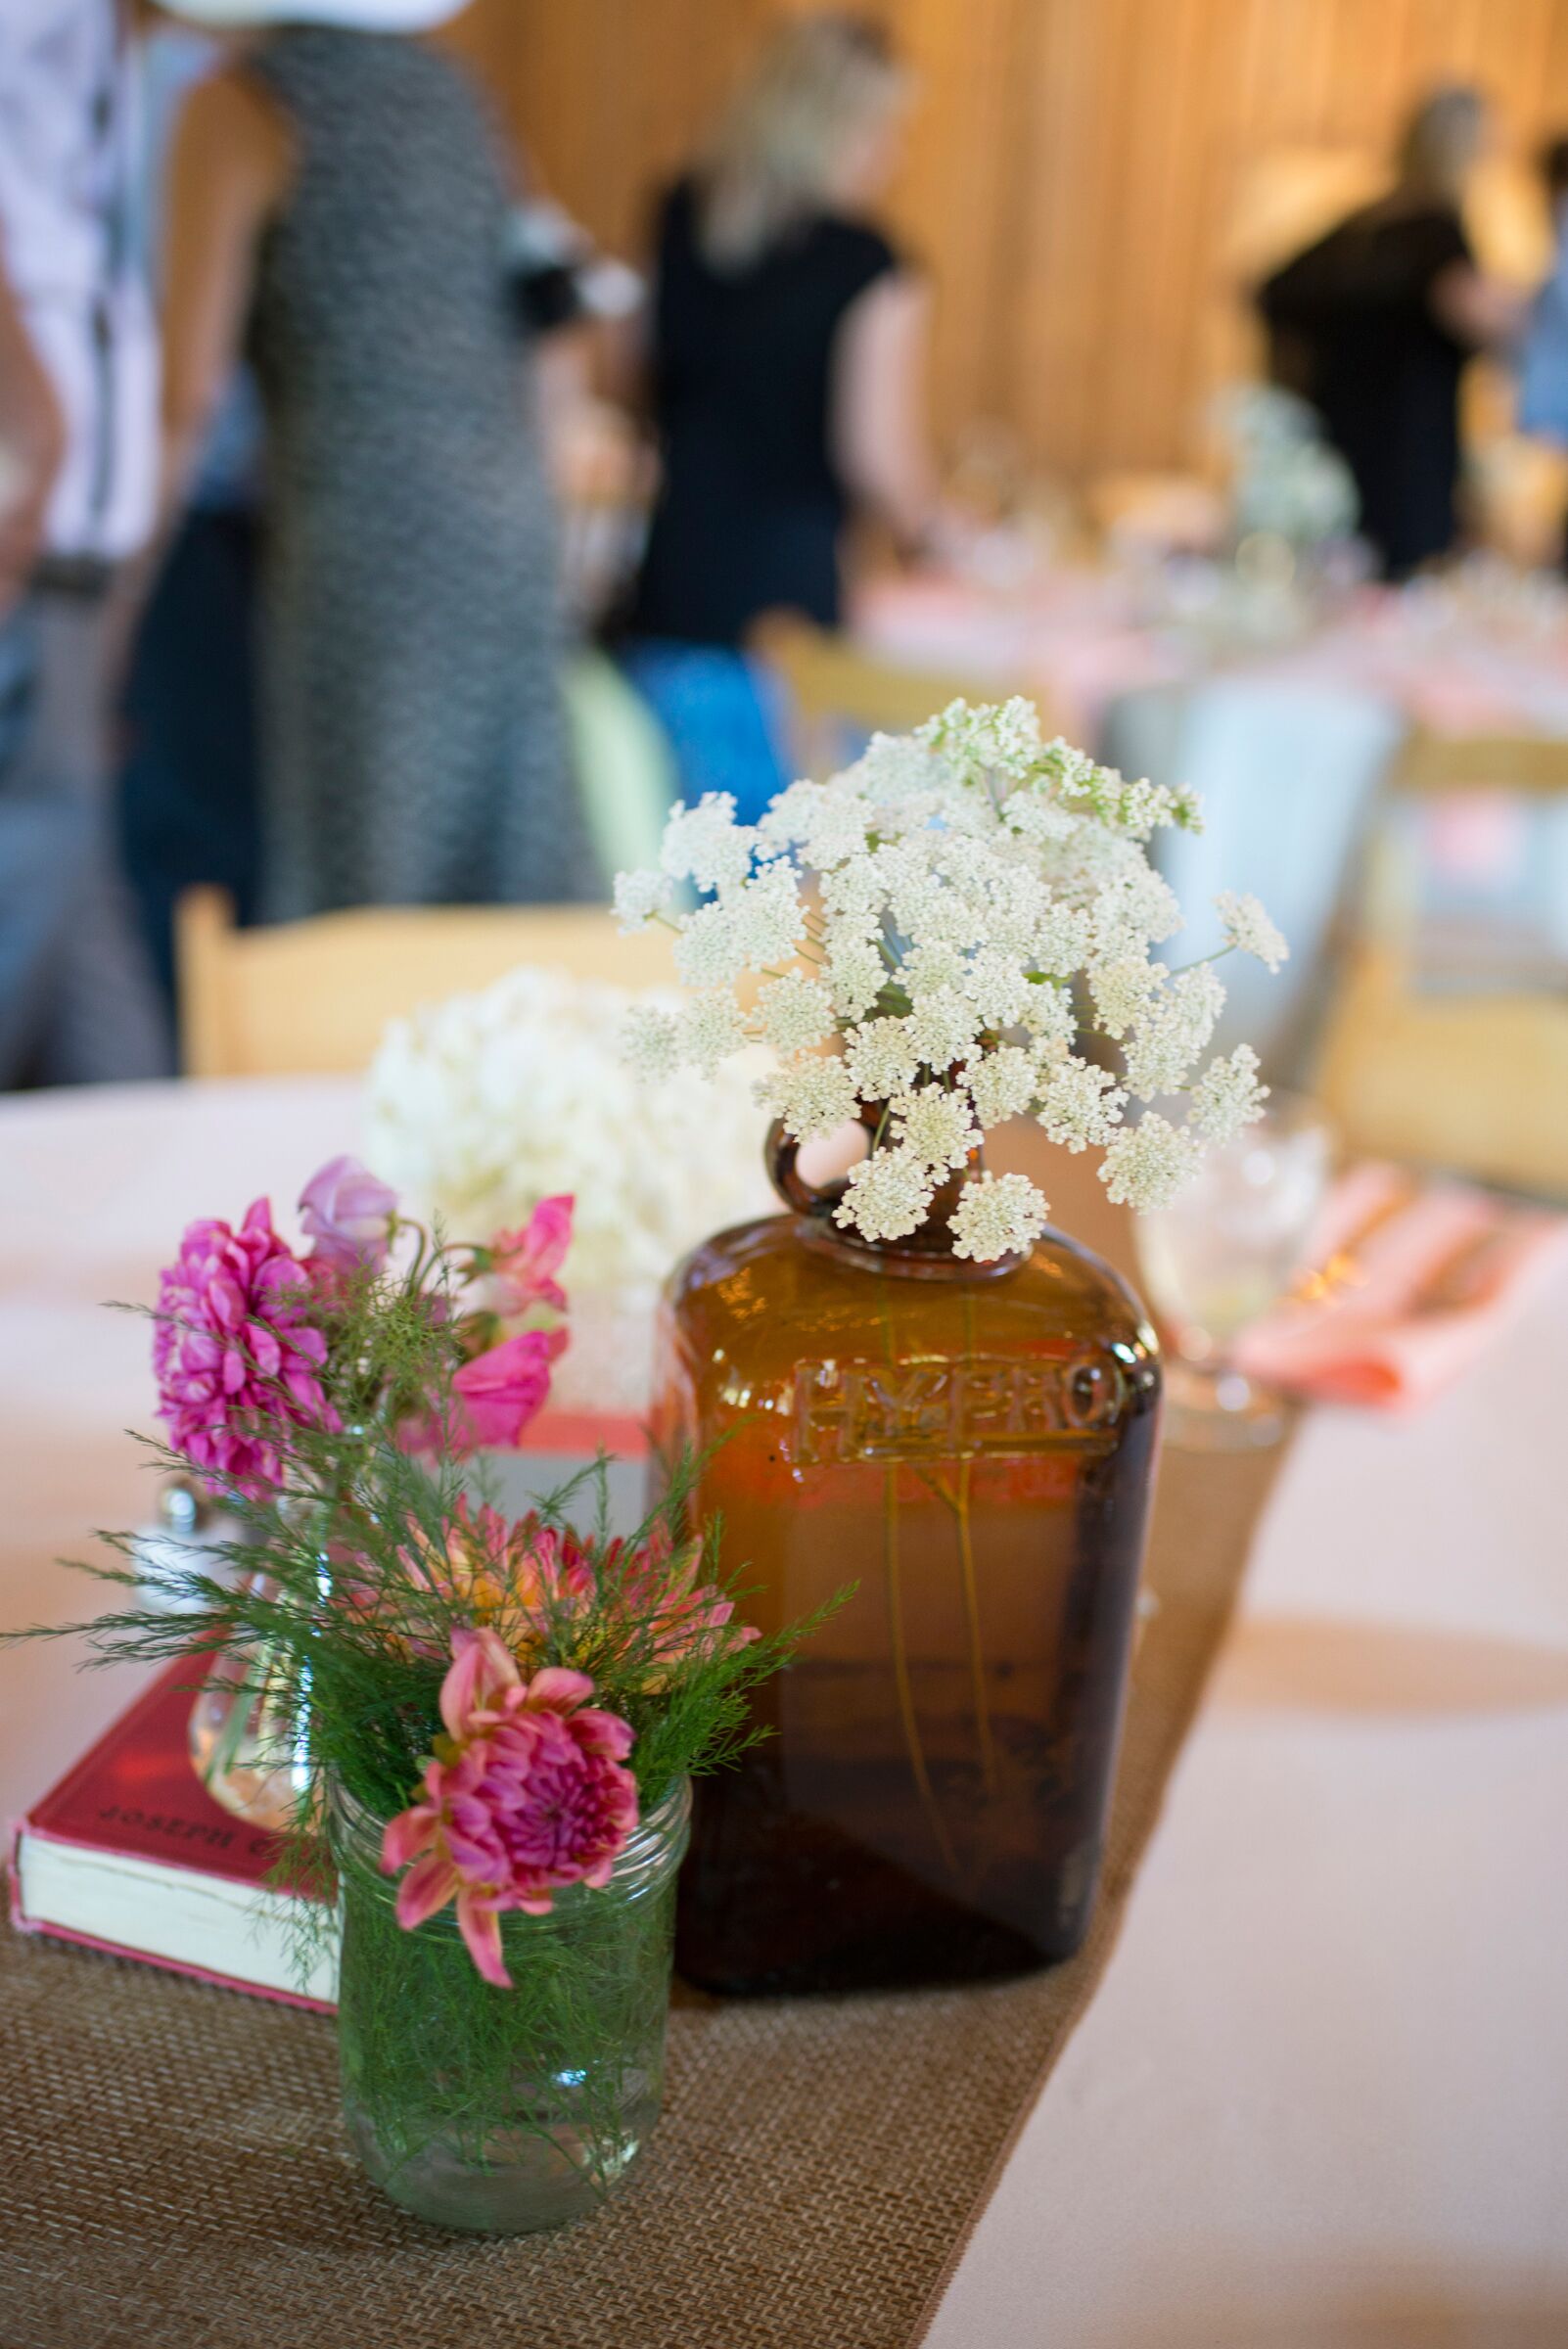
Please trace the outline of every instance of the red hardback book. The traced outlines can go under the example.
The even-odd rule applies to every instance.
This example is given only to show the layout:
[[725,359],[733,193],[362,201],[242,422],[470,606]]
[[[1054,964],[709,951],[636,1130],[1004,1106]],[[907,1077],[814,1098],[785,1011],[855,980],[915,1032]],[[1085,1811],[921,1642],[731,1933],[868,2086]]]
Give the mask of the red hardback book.
[[336,1953],[326,1939],[301,1985],[295,1958],[301,1894],[279,1890],[266,1882],[277,1857],[277,1840],[222,1809],[203,1786],[190,1758],[187,1726],[204,1666],[190,1655],[167,1667],[21,1821],[16,1831],[9,1877],[13,1925],[320,2010],[332,2010],[336,1988]]
[[[308,1981],[301,1987],[296,1961],[300,1895],[279,1890],[266,1882],[277,1856],[276,1839],[225,1812],[207,1791],[191,1764],[187,1725],[203,1667],[195,1656],[178,1660],[160,1675],[19,1824],[9,1879],[13,1924],[295,2004],[331,2011],[336,1994],[336,1955],[325,1937]],[[546,1410],[532,1422],[518,1452],[487,1454],[501,1503],[515,1514],[590,1464],[601,1446],[613,1453],[608,1497],[616,1530],[629,1530],[642,1516],[647,1438],[636,1419]]]

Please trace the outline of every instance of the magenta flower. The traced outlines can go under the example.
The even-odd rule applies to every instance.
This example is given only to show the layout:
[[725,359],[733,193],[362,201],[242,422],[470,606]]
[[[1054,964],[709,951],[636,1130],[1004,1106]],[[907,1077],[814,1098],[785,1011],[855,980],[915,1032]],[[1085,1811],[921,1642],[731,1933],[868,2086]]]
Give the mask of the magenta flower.
[[314,1241],[313,1258],[344,1273],[365,1267],[380,1269],[387,1259],[396,1208],[396,1194],[354,1158],[344,1154],[325,1164],[306,1185],[299,1203],[302,1230]]
[[498,1310],[507,1314],[521,1313],[536,1301],[566,1312],[568,1296],[553,1275],[560,1269],[571,1242],[575,1201],[573,1195],[555,1195],[539,1201],[526,1226],[515,1232],[497,1234],[488,1248],[496,1275],[505,1283],[506,1295]]
[[276,1491],[282,1475],[277,1444],[268,1434],[268,1422],[328,1428],[339,1424],[318,1375],[327,1359],[327,1339],[309,1318],[314,1301],[311,1269],[293,1254],[271,1226],[269,1202],[260,1198],[251,1206],[238,1232],[220,1220],[200,1220],[187,1226],[176,1263],[161,1273],[153,1361],[160,1391],[158,1414],[168,1427],[170,1444],[194,1464],[230,1479],[254,1498]]
[[584,1674],[549,1666],[525,1682],[509,1650],[494,1631],[456,1630],[438,1703],[446,1733],[422,1778],[424,1798],[386,1824],[380,1865],[389,1875],[408,1866],[396,1898],[397,1922],[410,1931],[455,1899],[458,1927],[480,1974],[498,1987],[512,1987],[502,1958],[499,1915],[510,1910],[548,1914],[554,1890],[576,1881],[602,1889],[638,1819],[636,1781],[623,1765],[634,1735],[623,1719],[586,1707],[594,1684]]
[[453,1379],[463,1425],[453,1435],[465,1437],[470,1447],[513,1449],[549,1395],[551,1365],[569,1342],[567,1331],[529,1331],[507,1339],[460,1367]]

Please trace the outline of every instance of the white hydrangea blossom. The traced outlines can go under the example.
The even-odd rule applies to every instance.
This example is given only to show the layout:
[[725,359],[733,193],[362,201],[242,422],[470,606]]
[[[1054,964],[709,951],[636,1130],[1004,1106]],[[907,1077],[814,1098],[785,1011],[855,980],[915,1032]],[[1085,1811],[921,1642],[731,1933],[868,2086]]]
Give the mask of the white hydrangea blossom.
[[682,1065],[682,1030],[678,1018],[655,1004],[634,1005],[626,1015],[623,1031],[623,1050],[629,1065],[645,1080],[656,1082],[673,1075]]
[[1256,956],[1271,972],[1276,972],[1289,953],[1287,942],[1255,896],[1223,891],[1215,900],[1227,945]]
[[[1223,991],[1205,962],[1174,975],[1150,955],[1180,927],[1180,910],[1145,846],[1162,825],[1199,826],[1200,810],[1190,792],[1117,775],[1067,742],[1042,740],[1037,711],[1023,698],[986,709],[957,702],[907,737],[876,736],[860,760],[826,782],[794,782],[754,827],[738,824],[732,798],[718,793],[670,816],[658,873],[622,876],[616,909],[628,928],[661,917],[673,928],[676,969],[698,999],[681,1019],[648,1013],[631,1024],[627,1045],[640,1069],[714,1068],[753,1039],[770,1046],[780,1062],[756,1098],[802,1141],[862,1116],[877,1144],[849,1179],[838,1220],[869,1238],[901,1238],[929,1216],[937,1192],[997,1124],[1029,1114],[1069,1149],[1100,1148],[1113,1196],[1139,1204],[1164,1193],[1198,1150],[1256,1100],[1256,1072],[1239,1053],[1203,1071],[1182,1127],[1149,1111],[1135,1128],[1120,1124],[1128,1096],[1156,1100],[1186,1089],[1209,1042]],[[951,1223],[960,1254],[1009,1254],[1042,1227],[1043,1203],[1020,1177],[966,1182]],[[1276,963],[1284,944],[1254,898],[1220,899],[1226,940]],[[1123,1047],[1120,1075],[1081,1049],[1081,1023]],[[678,908],[674,885],[690,884],[699,901]]]
[[1224,1144],[1263,1115],[1269,1088],[1258,1081],[1259,1058],[1251,1046],[1241,1043],[1228,1055],[1215,1056],[1191,1089],[1187,1124],[1210,1144]]
[[674,988],[648,995],[528,966],[480,990],[428,1006],[390,1025],[368,1073],[362,1148],[367,1161],[424,1219],[438,1218],[450,1231],[483,1236],[523,1225],[542,1197],[575,1194],[574,1237],[563,1275],[572,1297],[573,1344],[555,1373],[555,1391],[567,1408],[614,1408],[641,1418],[648,1410],[652,1323],[659,1288],[676,1261],[715,1229],[765,1212],[772,1198],[761,1161],[766,1122],[753,1095],[766,1056],[757,1046],[724,1062],[712,1082],[681,1066],[684,998]]
[[1018,1173],[998,1176],[989,1173],[966,1184],[950,1221],[953,1255],[985,1262],[1027,1250],[1046,1225],[1047,1202],[1035,1184]]

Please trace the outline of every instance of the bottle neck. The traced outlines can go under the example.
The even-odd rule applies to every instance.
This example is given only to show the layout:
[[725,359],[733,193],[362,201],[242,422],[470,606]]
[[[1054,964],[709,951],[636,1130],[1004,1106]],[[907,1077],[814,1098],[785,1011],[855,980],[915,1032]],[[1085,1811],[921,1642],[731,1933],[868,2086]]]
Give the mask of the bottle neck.
[[[926,1218],[916,1229],[897,1239],[870,1239],[835,1221],[835,1211],[847,1192],[843,1177],[817,1187],[807,1183],[798,1171],[795,1145],[775,1124],[766,1146],[766,1164],[775,1188],[795,1214],[802,1242],[814,1251],[865,1270],[906,1278],[970,1285],[1009,1276],[1028,1259],[1020,1253],[983,1264],[954,1256],[950,1221],[968,1183],[984,1174],[984,1149],[978,1144],[961,1167],[950,1174],[935,1192]],[[880,1104],[863,1108],[860,1122],[874,1137],[883,1122]]]

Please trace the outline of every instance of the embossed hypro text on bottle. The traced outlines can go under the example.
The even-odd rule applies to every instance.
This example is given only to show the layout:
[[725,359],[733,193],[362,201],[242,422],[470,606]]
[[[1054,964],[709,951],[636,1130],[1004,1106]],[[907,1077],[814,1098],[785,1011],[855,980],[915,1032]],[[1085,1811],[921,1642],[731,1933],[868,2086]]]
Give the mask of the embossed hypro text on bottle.
[[1013,1456],[1076,1446],[1098,1449],[1109,1441],[1129,1400],[1127,1374],[1114,1357],[1091,1348],[1065,1359],[975,1357],[959,1361],[916,1358],[886,1361],[820,1359],[796,1363],[788,1449],[797,1465],[990,1455]]

